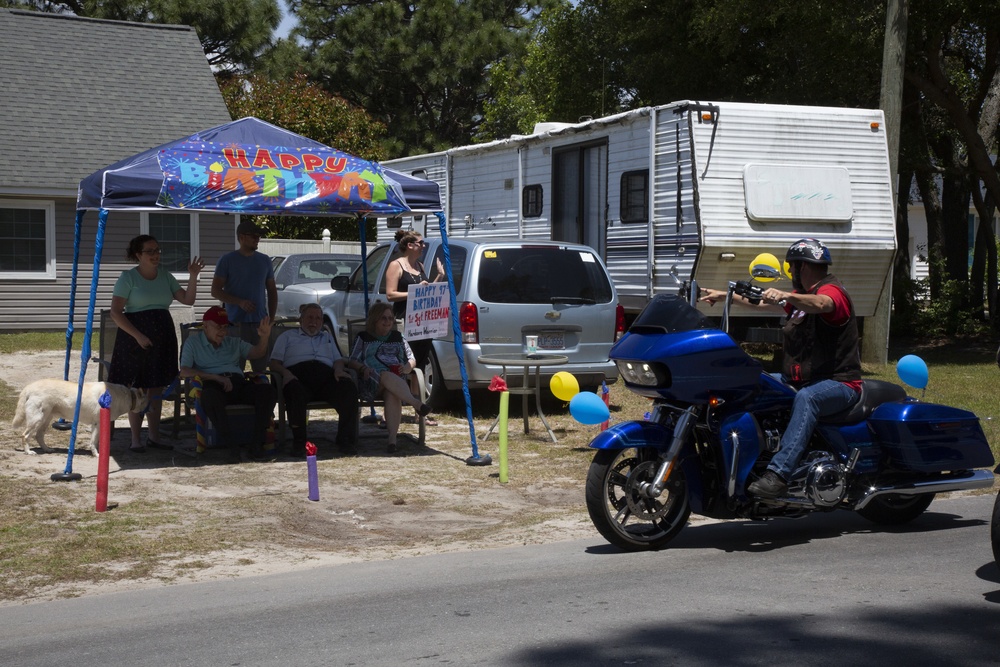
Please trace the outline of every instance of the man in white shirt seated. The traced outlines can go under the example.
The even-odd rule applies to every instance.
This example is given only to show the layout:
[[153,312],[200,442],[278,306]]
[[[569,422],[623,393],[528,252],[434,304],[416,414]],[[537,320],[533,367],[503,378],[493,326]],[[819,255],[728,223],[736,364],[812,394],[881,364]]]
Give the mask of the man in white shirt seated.
[[276,340],[270,358],[270,369],[281,376],[288,418],[293,440],[290,456],[304,457],[307,432],[306,406],[308,402],[318,400],[332,404],[339,417],[335,446],[346,454],[357,454],[359,399],[357,385],[345,368],[345,363],[330,333],[324,330],[322,311],[318,303],[304,304],[300,310],[300,328],[283,334]]

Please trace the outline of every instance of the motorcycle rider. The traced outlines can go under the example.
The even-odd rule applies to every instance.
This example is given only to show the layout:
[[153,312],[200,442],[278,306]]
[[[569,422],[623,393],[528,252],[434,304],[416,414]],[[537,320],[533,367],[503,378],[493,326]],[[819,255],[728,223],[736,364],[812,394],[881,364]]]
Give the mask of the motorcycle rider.
[[[786,491],[789,478],[806,448],[819,417],[834,414],[850,407],[860,397],[861,379],[859,337],[853,304],[845,288],[827,269],[833,262],[829,250],[818,238],[803,238],[790,245],[785,258],[790,266],[794,291],[787,292],[774,288],[767,288],[756,306],[742,296],[733,295],[734,302],[774,312],[780,310],[789,316],[783,328],[784,380],[799,390],[793,402],[789,423],[781,439],[779,451],[773,456],[764,475],[748,485],[748,491],[758,498],[776,498]],[[726,298],[727,292],[702,288],[700,300],[713,304]]]

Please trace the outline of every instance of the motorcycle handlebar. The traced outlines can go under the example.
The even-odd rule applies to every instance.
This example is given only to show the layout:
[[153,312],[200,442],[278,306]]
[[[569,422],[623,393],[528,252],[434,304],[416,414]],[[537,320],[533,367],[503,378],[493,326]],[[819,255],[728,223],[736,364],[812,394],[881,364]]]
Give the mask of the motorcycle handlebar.
[[755,305],[759,304],[763,297],[763,288],[746,281],[741,280],[730,283],[733,293],[742,297],[747,300],[750,304]]
[[[743,297],[748,302],[753,305],[758,305],[763,298],[764,289],[748,281],[740,281],[730,282],[730,287],[733,293]],[[782,299],[776,303],[783,308],[787,304],[786,300]]]

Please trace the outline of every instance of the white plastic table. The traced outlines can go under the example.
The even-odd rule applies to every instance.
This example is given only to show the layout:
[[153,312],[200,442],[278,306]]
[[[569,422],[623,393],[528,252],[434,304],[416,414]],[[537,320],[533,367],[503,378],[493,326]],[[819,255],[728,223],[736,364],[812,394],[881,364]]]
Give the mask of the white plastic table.
[[[538,354],[511,354],[485,355],[478,357],[478,363],[489,366],[501,366],[501,376],[506,379],[507,367],[522,367],[522,387],[509,388],[508,393],[522,396],[522,412],[524,424],[524,433],[529,433],[528,395],[534,394],[537,413],[547,430],[552,442],[558,442],[546,419],[541,406],[540,368],[544,366],[553,366],[566,364],[569,359],[564,355],[548,354],[540,353]],[[493,423],[482,439],[486,440],[499,423],[499,416]],[[531,368],[534,368],[534,384],[530,384]]]

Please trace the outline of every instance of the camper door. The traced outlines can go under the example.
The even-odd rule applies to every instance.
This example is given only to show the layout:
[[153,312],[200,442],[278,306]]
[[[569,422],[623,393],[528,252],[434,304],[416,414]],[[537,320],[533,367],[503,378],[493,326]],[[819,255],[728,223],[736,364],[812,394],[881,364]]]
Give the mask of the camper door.
[[605,257],[605,221],[608,205],[607,140],[598,141],[553,149],[553,179],[552,240],[585,244],[595,249],[601,257]]

